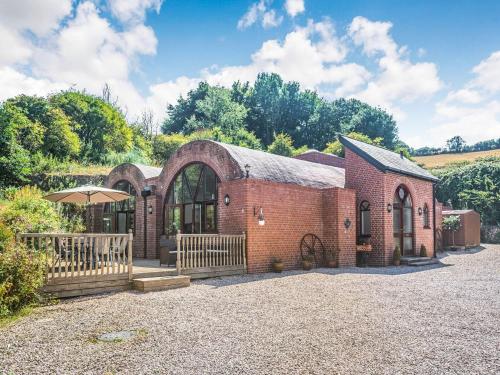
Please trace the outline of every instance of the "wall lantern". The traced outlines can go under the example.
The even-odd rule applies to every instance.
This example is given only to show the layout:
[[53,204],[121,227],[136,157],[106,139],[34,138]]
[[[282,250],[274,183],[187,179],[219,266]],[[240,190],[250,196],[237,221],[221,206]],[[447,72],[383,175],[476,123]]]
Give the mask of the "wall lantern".
[[148,213],[151,214],[153,213],[153,206],[150,204],[148,207]]
[[346,218],[344,221],[344,225],[346,229],[350,229],[349,228],[351,224],[351,222],[349,218]]
[[250,168],[251,168],[249,164],[245,164],[244,169],[245,169],[246,177],[247,178],[249,178]]
[[387,205],[387,211],[389,214],[392,210],[392,205],[393,204],[389,203]]
[[420,206],[418,209],[418,215],[421,216],[423,212],[422,208]]
[[228,206],[230,203],[230,197],[227,193],[224,197],[223,201],[226,206]]
[[265,225],[265,221],[264,217],[263,210],[261,207],[260,210],[258,217],[258,224],[261,226]]

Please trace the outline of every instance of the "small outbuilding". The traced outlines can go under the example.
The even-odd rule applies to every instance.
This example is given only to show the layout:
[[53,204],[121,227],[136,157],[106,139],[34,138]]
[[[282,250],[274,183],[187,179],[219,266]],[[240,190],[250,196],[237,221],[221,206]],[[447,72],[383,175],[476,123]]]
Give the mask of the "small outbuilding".
[[451,231],[443,230],[443,238],[444,246],[473,247],[480,246],[480,214],[471,209],[466,209],[464,210],[446,210],[442,212],[443,218],[451,216],[460,216],[460,229],[453,234]]

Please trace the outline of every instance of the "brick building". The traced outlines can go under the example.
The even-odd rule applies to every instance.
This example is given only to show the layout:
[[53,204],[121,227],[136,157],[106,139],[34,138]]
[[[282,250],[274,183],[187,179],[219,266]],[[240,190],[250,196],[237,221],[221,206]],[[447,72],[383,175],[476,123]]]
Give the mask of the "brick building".
[[96,207],[94,231],[120,232],[134,229],[134,257],[155,259],[159,257],[160,238],[172,236],[178,233],[195,233],[246,234],[248,272],[260,272],[269,271],[272,258],[281,258],[288,269],[299,268],[301,259],[300,243],[306,234],[312,234],[321,241],[326,251],[334,251],[340,266],[355,266],[357,243],[368,243],[372,245],[369,264],[382,266],[391,264],[394,247],[399,246],[405,255],[418,254],[421,244],[426,247],[429,255],[434,254],[436,213],[439,209],[434,198],[434,185],[438,180],[426,171],[398,154],[345,137],[340,137],[345,149],[345,159],[312,150],[294,159],[207,140],[191,142],[179,148],[162,169],[133,164],[122,164],[111,171],[106,182],[107,187],[128,191],[135,197],[128,202]]

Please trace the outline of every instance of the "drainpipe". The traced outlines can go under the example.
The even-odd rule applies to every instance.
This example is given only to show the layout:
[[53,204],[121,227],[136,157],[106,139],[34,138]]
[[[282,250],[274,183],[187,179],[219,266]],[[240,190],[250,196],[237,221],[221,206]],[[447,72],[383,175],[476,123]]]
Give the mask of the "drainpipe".
[[147,201],[147,197],[152,195],[152,186],[147,186],[143,187],[145,188],[141,191],[141,195],[143,198],[143,210],[144,220],[143,237],[144,255],[144,259],[148,258],[147,257],[147,218],[148,214]]
[[432,185],[432,196],[433,202],[432,200],[433,214],[433,241],[434,253],[433,257],[436,258],[437,256],[436,237],[436,215],[435,208],[436,210],[435,199],[435,191],[436,185],[434,182]]

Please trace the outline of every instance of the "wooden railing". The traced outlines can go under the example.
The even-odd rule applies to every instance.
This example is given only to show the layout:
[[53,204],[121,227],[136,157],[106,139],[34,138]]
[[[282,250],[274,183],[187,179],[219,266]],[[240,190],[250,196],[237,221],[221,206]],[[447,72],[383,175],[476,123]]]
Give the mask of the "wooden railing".
[[34,251],[42,251],[46,253],[47,281],[57,278],[70,278],[92,276],[128,274],[130,280],[132,276],[132,247],[133,237],[132,232],[124,234],[65,233],[23,233],[18,236],[18,240],[25,244]]
[[176,267],[179,274],[184,270],[200,268],[228,267],[240,266],[246,270],[246,255],[245,244],[246,238],[245,233],[238,235],[206,234],[177,234],[176,238],[177,244],[177,256]]

